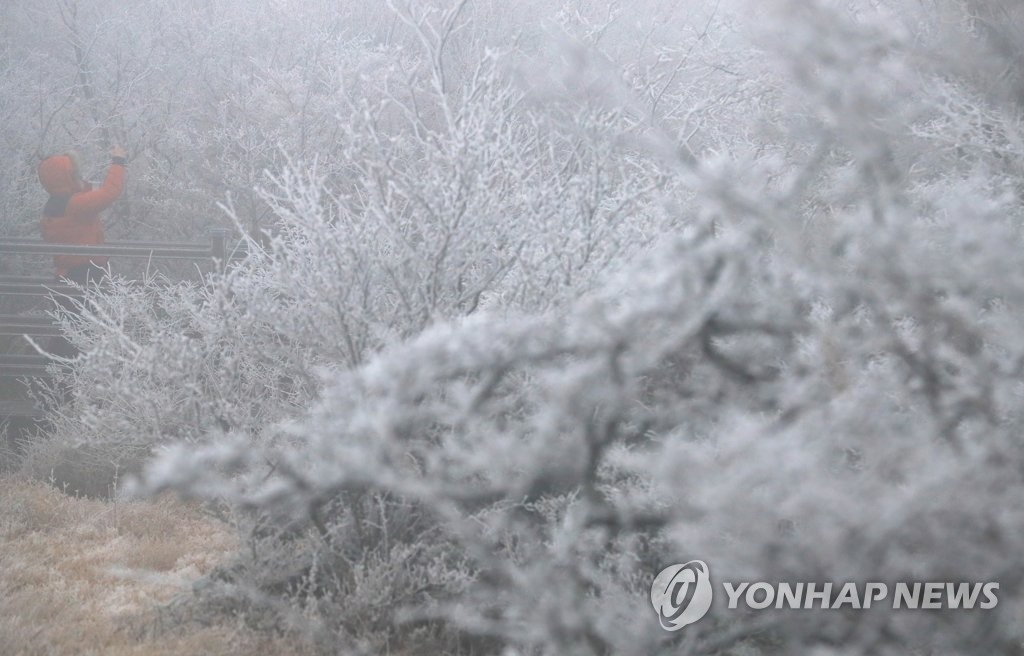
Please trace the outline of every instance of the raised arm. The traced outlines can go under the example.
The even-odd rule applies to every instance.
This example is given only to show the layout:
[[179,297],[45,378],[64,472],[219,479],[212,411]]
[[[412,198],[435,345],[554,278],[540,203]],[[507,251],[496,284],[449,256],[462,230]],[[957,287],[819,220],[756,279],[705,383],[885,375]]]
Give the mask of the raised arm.
[[94,215],[107,208],[121,195],[124,185],[126,154],[122,148],[116,147],[112,150],[112,163],[103,184],[97,189],[73,195],[69,203],[68,214],[73,217]]

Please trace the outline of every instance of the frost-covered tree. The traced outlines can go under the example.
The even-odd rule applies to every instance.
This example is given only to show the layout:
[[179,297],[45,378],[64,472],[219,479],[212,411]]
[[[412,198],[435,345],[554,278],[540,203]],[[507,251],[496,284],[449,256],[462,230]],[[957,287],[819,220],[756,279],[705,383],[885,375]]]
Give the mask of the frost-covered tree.
[[[260,433],[266,426],[307,406],[318,390],[317,367],[349,369],[389,342],[416,334],[432,322],[469,314],[484,306],[540,309],[565,300],[593,284],[597,275],[684,219],[667,212],[658,200],[669,184],[658,161],[617,140],[624,130],[633,129],[624,110],[609,111],[602,102],[574,96],[540,105],[513,80],[517,51],[485,51],[463,77],[452,75],[445,48],[465,7],[442,13],[409,14],[396,6],[400,20],[422,40],[415,54],[399,49],[375,64],[374,89],[344,111],[350,120],[338,127],[338,146],[329,163],[294,161],[266,183],[258,198],[272,212],[274,230],[246,240],[247,257],[203,287],[179,287],[168,296],[154,286],[125,286],[94,301],[90,324],[71,327],[90,364],[73,370],[61,385],[88,391],[62,407],[59,433],[143,448],[170,438],[201,439],[215,424]],[[224,208],[245,233],[245,215],[230,198]],[[146,431],[127,430],[142,414],[153,419]],[[103,406],[100,415],[81,412],[81,408]]]

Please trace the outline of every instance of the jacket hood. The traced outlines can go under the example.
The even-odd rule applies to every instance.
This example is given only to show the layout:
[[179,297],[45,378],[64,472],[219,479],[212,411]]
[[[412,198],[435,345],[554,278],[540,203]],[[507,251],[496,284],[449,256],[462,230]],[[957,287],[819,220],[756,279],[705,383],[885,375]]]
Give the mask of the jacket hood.
[[57,196],[68,196],[80,190],[80,184],[78,180],[76,164],[72,156],[66,154],[48,157],[39,165],[38,174],[40,182],[49,194]]

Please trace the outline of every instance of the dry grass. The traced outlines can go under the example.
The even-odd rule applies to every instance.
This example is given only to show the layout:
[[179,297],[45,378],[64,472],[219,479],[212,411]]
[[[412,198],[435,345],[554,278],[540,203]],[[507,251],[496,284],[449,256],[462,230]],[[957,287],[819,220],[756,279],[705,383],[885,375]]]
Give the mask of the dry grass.
[[180,626],[164,631],[157,631],[158,607],[190,589],[191,582],[225,559],[237,546],[233,533],[224,525],[203,515],[195,507],[169,498],[146,502],[113,502],[71,498],[44,484],[19,478],[0,478],[0,651],[4,654],[140,654],[282,654],[297,653],[281,639],[255,635],[238,625]]

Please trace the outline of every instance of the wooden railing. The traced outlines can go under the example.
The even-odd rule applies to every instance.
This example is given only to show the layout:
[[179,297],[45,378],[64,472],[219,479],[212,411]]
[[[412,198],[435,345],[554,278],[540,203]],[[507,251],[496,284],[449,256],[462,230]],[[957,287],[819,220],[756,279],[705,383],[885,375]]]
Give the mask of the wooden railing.
[[[226,231],[217,230],[211,232],[210,242],[206,244],[189,243],[113,242],[98,246],[84,246],[48,243],[29,239],[0,239],[0,255],[53,255],[66,254],[123,258],[211,260],[218,266],[227,261],[245,255],[237,250],[228,251]],[[53,295],[77,296],[82,291],[53,277],[37,276],[0,276],[0,296],[33,297],[47,297]],[[46,377],[54,362],[43,354],[0,354],[0,379]],[[13,336],[21,335],[46,338],[61,335],[60,325],[48,317],[0,314],[0,335]],[[0,399],[0,417],[28,414],[27,406],[16,399]]]
[[222,234],[212,239],[210,244],[131,242],[112,242],[98,246],[88,246],[61,244],[15,239],[0,241],[0,254],[11,254],[26,255],[30,254],[51,255],[66,254],[86,256],[132,257],[151,258],[192,259],[218,258],[222,260],[225,256],[225,241]]

